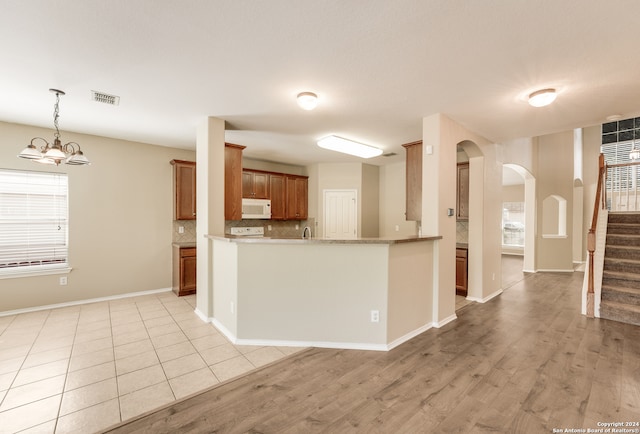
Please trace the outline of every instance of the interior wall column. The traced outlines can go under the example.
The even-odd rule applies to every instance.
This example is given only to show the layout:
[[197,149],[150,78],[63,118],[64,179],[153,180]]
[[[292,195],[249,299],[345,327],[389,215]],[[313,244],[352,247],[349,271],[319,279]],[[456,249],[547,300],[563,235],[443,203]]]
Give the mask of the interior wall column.
[[212,241],[204,236],[208,234],[224,234],[224,214],[225,134],[225,120],[209,117],[198,126],[196,145],[196,185],[197,219],[196,223],[197,243],[197,274],[196,313],[204,320],[209,322],[213,317],[213,250]]
[[[437,328],[456,318],[455,313],[455,258],[456,236],[456,219],[455,215],[457,174],[456,167],[456,142],[450,143],[447,139],[446,125],[441,114],[436,114],[423,119],[422,203],[421,233],[425,235],[441,235],[443,238],[434,244],[433,323]],[[453,215],[448,215],[448,209],[453,209]]]

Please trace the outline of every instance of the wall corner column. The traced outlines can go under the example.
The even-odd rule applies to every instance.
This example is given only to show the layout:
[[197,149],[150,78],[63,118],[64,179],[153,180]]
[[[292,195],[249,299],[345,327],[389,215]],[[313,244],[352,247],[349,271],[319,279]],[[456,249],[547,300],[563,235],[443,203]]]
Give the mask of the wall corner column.
[[200,317],[209,321],[213,318],[213,243],[204,235],[213,234],[223,234],[225,222],[224,217],[225,131],[225,121],[218,118],[208,117],[199,124],[197,129],[196,150],[196,187],[197,217],[196,226],[197,240],[197,276],[196,311]]

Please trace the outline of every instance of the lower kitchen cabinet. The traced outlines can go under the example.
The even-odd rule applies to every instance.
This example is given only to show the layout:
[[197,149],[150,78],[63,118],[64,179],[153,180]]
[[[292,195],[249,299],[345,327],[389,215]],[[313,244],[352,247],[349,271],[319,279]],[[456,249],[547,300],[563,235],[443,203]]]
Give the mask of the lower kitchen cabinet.
[[456,248],[456,295],[465,296],[466,298],[468,291],[468,250],[463,248]]
[[174,293],[179,296],[189,295],[196,293],[196,248],[178,245],[174,244],[173,249],[173,273],[172,288]]

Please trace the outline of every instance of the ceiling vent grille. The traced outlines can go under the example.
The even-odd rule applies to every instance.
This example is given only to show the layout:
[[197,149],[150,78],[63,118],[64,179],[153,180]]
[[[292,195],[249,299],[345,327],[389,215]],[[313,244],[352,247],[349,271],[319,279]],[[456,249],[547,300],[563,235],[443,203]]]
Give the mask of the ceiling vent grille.
[[116,106],[119,105],[120,97],[118,96],[107,94],[102,92],[94,91],[92,89],[92,99],[93,101],[102,103]]
[[397,155],[398,154],[394,152],[390,152],[388,153],[382,154],[383,157],[389,157]]

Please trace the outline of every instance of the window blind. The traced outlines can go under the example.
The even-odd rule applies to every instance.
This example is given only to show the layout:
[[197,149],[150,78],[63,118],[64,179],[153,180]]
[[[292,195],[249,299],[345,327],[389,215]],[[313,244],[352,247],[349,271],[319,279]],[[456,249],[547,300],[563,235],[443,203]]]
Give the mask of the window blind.
[[67,265],[68,247],[68,179],[66,174],[27,171],[7,170],[0,169],[0,270],[19,267],[40,268],[57,265]]

